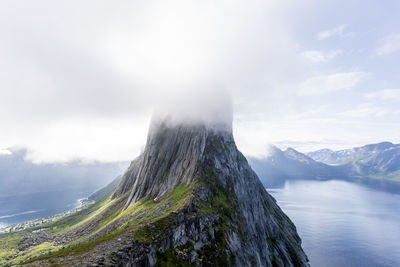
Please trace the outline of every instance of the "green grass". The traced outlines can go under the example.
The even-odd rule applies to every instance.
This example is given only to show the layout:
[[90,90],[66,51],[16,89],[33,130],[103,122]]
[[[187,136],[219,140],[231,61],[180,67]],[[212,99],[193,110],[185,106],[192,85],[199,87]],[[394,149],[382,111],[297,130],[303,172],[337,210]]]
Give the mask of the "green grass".
[[22,238],[22,236],[18,234],[3,234],[1,235],[0,236],[0,266],[6,266],[11,265],[9,259],[15,255],[16,255],[20,252],[17,248],[18,243],[19,243]]
[[0,266],[10,266],[20,264],[25,261],[36,256],[46,254],[55,251],[59,249],[59,247],[55,246],[51,243],[47,242],[44,242],[36,246],[32,247],[25,251],[20,251],[17,247],[23,236],[19,234],[10,234],[6,236],[2,235],[0,238]]
[[[148,198],[143,198],[127,209],[121,213],[122,207],[115,211],[112,216],[109,216],[99,224],[95,231],[73,242],[72,244],[76,244],[88,238],[101,231],[109,225],[116,222],[121,221],[127,221],[118,228],[131,229],[132,227],[151,222],[157,219],[164,217],[173,211],[177,210],[185,206],[187,198],[190,194],[192,189],[190,186],[178,185],[174,190],[163,199],[159,202],[155,202]],[[156,213],[159,207],[164,205],[168,203],[168,210],[164,210],[164,216],[158,217]],[[137,220],[138,215],[145,213],[146,215],[145,217]]]
[[8,233],[0,235],[0,266],[10,266],[21,263],[42,255],[57,251],[62,247],[60,246],[56,246],[48,242],[44,242],[34,247],[31,247],[25,251],[21,251],[18,249],[18,245],[25,233],[44,228],[50,229],[54,233],[59,234],[64,233],[79,226],[93,218],[102,212],[112,202],[109,195],[101,201],[93,204],[82,210],[70,215],[64,217],[54,222],[37,227],[33,227],[19,232]]
[[111,194],[110,194],[100,201],[95,203],[80,211],[68,216],[48,225],[47,227],[52,230],[54,234],[59,234],[67,232],[89,221],[102,212],[113,203],[117,199],[111,200]]
[[[124,219],[128,219],[128,220],[111,233],[99,237],[93,240],[76,244],[53,251],[45,255],[41,255],[33,259],[27,260],[25,263],[46,259],[68,255],[76,255],[85,253],[91,250],[96,246],[103,242],[106,242],[130,230],[136,231],[133,236],[139,241],[147,241],[146,236],[151,237],[145,233],[149,229],[146,224],[150,223],[154,224],[159,232],[164,228],[165,228],[169,221],[173,220],[175,215],[172,212],[180,209],[187,205],[193,186],[189,186],[179,185],[163,199],[159,202],[155,202],[147,198],[143,198],[124,211],[118,214],[114,213],[115,217],[106,218],[105,220],[98,229],[88,236],[92,235],[98,232],[111,223]],[[111,202],[106,200],[97,209],[102,210],[87,214],[81,222],[78,217],[72,220],[73,223],[69,225],[64,223],[62,225],[63,232],[67,229],[72,229],[82,224],[82,221],[87,221],[101,214],[101,211],[105,211],[105,206],[109,206]],[[163,211],[162,216],[157,216],[156,213],[163,204],[169,209]],[[140,219],[136,218],[140,214],[146,214]]]
[[51,252],[59,250],[60,246],[56,246],[51,243],[47,242],[43,242],[43,243],[29,249],[25,255],[20,255],[14,260],[13,264],[20,264],[26,261],[26,260],[50,253]]
[[18,245],[25,233],[44,228],[50,229],[53,233],[58,234],[64,233],[84,223],[99,214],[111,201],[109,196],[104,199],[91,205],[84,209],[70,215],[61,218],[56,221],[36,227],[32,227],[22,231],[3,234],[0,235],[0,266],[8,266],[13,264],[17,264],[27,259],[39,254],[48,253],[60,249],[58,247],[46,242],[22,252],[18,250]]

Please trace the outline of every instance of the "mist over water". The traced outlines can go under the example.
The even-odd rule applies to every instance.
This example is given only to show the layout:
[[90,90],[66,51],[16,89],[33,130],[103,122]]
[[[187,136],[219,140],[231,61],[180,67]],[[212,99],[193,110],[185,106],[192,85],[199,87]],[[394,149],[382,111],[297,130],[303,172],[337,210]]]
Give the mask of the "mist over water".
[[324,266],[328,267],[345,266],[400,266],[400,190],[396,194],[372,189],[358,184],[335,180],[333,181],[299,181],[287,182],[282,188],[272,189],[267,189],[276,199],[279,205],[294,223],[303,242],[302,246],[310,260],[311,266]]

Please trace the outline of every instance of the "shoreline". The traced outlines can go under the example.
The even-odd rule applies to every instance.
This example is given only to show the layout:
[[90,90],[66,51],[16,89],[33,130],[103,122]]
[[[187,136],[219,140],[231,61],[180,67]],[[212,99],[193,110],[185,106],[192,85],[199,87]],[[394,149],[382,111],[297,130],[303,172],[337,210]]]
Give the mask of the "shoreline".
[[16,224],[0,227],[0,234],[10,233],[15,232],[21,231],[34,227],[42,226],[46,224],[50,223],[77,212],[81,210],[94,203],[95,201],[90,200],[87,198],[80,198],[76,200],[80,203],[79,204],[78,206],[70,210],[50,216],[33,220],[31,220],[24,222]]

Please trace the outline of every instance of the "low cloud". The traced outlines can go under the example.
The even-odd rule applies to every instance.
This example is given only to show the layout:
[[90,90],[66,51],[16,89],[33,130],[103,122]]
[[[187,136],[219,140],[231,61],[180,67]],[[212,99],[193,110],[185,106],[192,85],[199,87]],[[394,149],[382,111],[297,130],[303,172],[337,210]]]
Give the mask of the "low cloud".
[[367,78],[369,74],[365,72],[348,72],[344,73],[339,73],[324,75],[318,75],[307,79],[301,83],[298,93],[300,95],[317,95],[324,94],[346,89],[350,89],[354,87]]
[[385,90],[380,90],[376,92],[365,94],[364,96],[369,99],[376,99],[385,100],[396,101],[400,101],[400,89],[383,89]]
[[391,116],[395,116],[400,115],[400,110],[398,109],[391,109],[386,107],[378,106],[375,105],[370,103],[364,103],[356,107],[356,108],[341,112],[338,115],[348,118],[359,118],[376,117]]

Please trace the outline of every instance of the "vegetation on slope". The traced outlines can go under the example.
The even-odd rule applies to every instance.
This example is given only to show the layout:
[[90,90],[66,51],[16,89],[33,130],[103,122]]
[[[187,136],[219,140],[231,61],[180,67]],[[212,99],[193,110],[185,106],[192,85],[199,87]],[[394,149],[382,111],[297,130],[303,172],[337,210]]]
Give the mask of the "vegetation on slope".
[[[70,235],[76,231],[92,225],[95,221],[95,227],[91,226],[91,232],[82,236],[76,236],[76,239],[64,245],[55,245],[51,242],[44,242],[39,245],[18,253],[18,245],[22,237],[23,233],[17,233],[10,235],[0,237],[1,244],[7,244],[8,249],[6,253],[1,254],[2,265],[9,266],[16,264],[27,263],[58,257],[77,255],[85,253],[102,243],[117,237],[124,233],[132,230],[136,232],[134,236],[138,241],[143,241],[150,238],[149,234],[141,229],[145,229],[145,225],[151,223],[157,227],[161,231],[162,226],[166,224],[171,218],[175,216],[175,212],[183,207],[188,203],[190,194],[192,191],[192,186],[179,185],[161,201],[157,202],[147,198],[142,199],[123,211],[122,210],[123,205],[114,205],[119,202],[124,203],[121,199],[127,200],[125,196],[115,199],[111,199],[111,194],[102,200],[83,210],[52,224],[46,227],[55,234],[53,240],[63,235]],[[11,255],[17,255],[17,257],[7,258]]]

